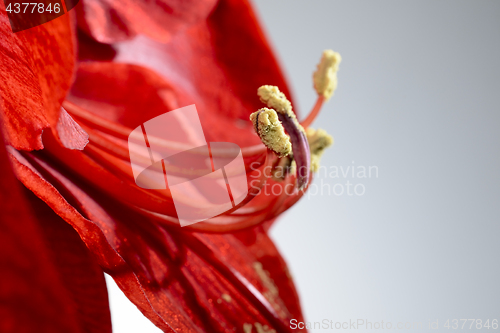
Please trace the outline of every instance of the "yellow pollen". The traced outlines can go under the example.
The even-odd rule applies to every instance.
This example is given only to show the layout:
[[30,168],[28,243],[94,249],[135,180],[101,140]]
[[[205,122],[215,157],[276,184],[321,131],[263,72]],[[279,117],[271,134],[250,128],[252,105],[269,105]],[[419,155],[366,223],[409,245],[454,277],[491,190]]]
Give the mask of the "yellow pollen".
[[251,333],[252,331],[252,324],[250,323],[244,323],[243,326],[244,333]]
[[257,333],[276,333],[276,331],[275,330],[270,328],[266,325],[263,325],[257,322],[253,324],[254,325],[256,329]]
[[307,128],[306,134],[309,144],[311,156],[311,169],[314,173],[319,169],[321,157],[325,149],[332,145],[334,141],[332,137],[323,129],[319,129],[315,130],[311,128]]
[[253,267],[258,276],[263,284],[269,291],[273,296],[275,296],[279,295],[279,291],[273,280],[270,276],[269,272],[263,269],[263,264],[257,261],[253,263]]
[[280,113],[289,115],[293,114],[292,109],[291,103],[281,91],[275,86],[267,85],[259,87],[257,93],[261,101],[267,105],[268,107],[273,109]]
[[263,108],[249,115],[258,135],[266,147],[272,150],[280,157],[286,156],[291,153],[292,148],[289,137],[285,132],[283,126],[279,120],[276,111],[267,108]]
[[334,92],[337,87],[337,73],[341,59],[340,54],[331,50],[325,50],[315,72],[313,74],[314,87],[318,95],[322,95],[326,100],[330,99]]

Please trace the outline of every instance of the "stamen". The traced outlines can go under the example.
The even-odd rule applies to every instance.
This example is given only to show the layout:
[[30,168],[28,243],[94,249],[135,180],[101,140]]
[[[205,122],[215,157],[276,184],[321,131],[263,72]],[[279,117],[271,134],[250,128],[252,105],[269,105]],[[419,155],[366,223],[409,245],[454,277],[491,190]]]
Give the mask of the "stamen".
[[340,54],[331,50],[325,50],[315,72],[313,74],[313,79],[314,87],[318,95],[318,98],[313,108],[307,117],[301,123],[302,126],[309,127],[318,115],[324,102],[329,100],[337,87],[338,81],[337,74],[341,60]]
[[292,147],[293,155],[296,165],[297,185],[299,190],[305,187],[309,181],[310,163],[310,156],[309,147],[304,129],[299,123],[294,113],[293,114],[291,104],[283,93],[276,86],[264,85],[259,88],[257,93],[262,102],[266,103],[268,107],[274,109],[278,114],[278,118],[286,131],[289,135]]
[[254,125],[256,132],[266,147],[273,151],[280,157],[287,156],[292,150],[289,136],[285,134],[284,127],[278,119],[276,111],[267,108],[263,108],[255,112],[250,115],[250,119]]
[[334,141],[332,137],[323,129],[319,129],[315,130],[311,128],[306,129],[306,134],[308,139],[311,155],[311,168],[313,172],[319,171],[320,161],[321,157],[325,149],[332,145]]

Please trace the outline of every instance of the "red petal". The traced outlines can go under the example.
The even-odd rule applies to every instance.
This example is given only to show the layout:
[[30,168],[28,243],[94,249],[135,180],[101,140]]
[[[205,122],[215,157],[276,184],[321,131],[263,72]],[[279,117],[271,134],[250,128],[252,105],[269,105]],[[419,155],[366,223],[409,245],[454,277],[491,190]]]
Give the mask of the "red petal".
[[2,82],[0,89],[0,110],[2,118],[2,123],[7,143],[18,149],[30,150],[43,148],[41,137],[42,130],[51,126],[56,135],[61,132],[66,133],[61,140],[65,143],[72,140],[73,135],[79,136],[73,127],[61,129],[67,121],[60,122],[60,108],[71,82],[75,59],[74,48],[74,39],[68,14],[39,26],[13,34],[2,2],[0,10],[0,78]]
[[[246,145],[254,144],[258,140],[252,131],[251,124],[248,118],[250,114],[263,106],[256,93],[258,87],[265,84],[277,85],[286,95],[290,96],[284,77],[250,6],[246,1],[234,0],[220,1],[208,19],[177,34],[170,42],[162,44],[140,37],[128,42],[113,44],[117,51],[116,61],[136,64],[153,69],[170,82],[175,82],[175,88],[183,92],[189,99],[179,99],[180,107],[195,103],[206,131],[207,140],[236,142],[242,137],[247,139]],[[242,134],[237,136],[228,127]]]
[[63,284],[67,289],[77,309],[79,327],[85,332],[112,332],[107,290],[102,269],[91,256],[88,250],[76,231],[42,201],[30,192],[28,198],[37,218],[43,222],[43,234],[50,249],[50,256],[55,263]]
[[[234,235],[215,235],[187,232],[179,227],[165,228],[160,226],[134,211],[103,196],[90,189],[84,191],[61,174],[56,168],[38,158],[39,153],[26,155],[49,180],[59,188],[59,193],[20,156],[16,155],[23,163],[16,162],[16,169],[20,178],[37,195],[45,201],[61,216],[74,226],[91,251],[98,257],[101,264],[114,278],[127,295],[156,325],[165,330],[173,329],[182,332],[201,332],[232,331],[233,327],[241,331],[244,324],[256,323],[274,328],[280,332],[289,331],[288,323],[291,318],[302,318],[295,291],[283,261],[262,228],[254,229]],[[61,193],[92,221],[84,218],[66,202]],[[93,198],[100,198],[99,206]]]
[[97,40],[106,43],[111,43],[133,37],[138,34],[143,34],[161,41],[167,41],[177,32],[207,17],[217,1],[213,0],[171,0],[145,1],[123,0],[119,1],[105,0],[83,0],[81,5],[77,7],[79,22],[79,26]]
[[46,208],[36,209],[36,214],[31,213],[31,209],[40,205],[29,201],[23,195],[9,165],[4,145],[0,144],[0,172],[2,183],[0,190],[0,269],[2,276],[0,287],[0,329],[1,333],[18,332],[112,332],[106,290],[103,273],[90,258],[87,251],[74,231],[58,217]]
[[[253,127],[247,117],[243,120],[235,120],[232,115],[224,115],[223,111],[228,108],[214,109],[208,107],[200,96],[175,81],[171,81],[144,67],[134,65],[106,62],[84,62],[79,65],[75,81],[68,96],[68,101],[92,113],[98,117],[126,128],[127,133],[120,133],[126,138],[133,129],[150,119],[169,111],[191,104],[196,104],[207,140],[212,141],[230,141],[238,144],[242,147],[259,144],[260,140],[254,133]],[[216,93],[234,99],[235,104],[240,102],[230,93],[222,90]],[[228,137],[228,129],[237,127],[240,135]],[[69,104],[65,107],[72,114]],[[233,111],[238,108],[234,107]]]
[[112,63],[85,62],[79,64],[75,81],[68,96],[68,100],[82,108],[90,111],[97,116],[132,129],[136,128],[146,121],[156,116],[179,107],[178,97],[183,98],[182,93],[174,84],[164,79],[153,71],[134,65]]
[[298,296],[286,264],[265,230],[262,226],[252,228],[236,232],[233,234],[198,234],[198,237],[224,261],[228,263],[236,269],[241,272],[253,270],[244,275],[258,278],[252,282],[257,285],[261,285],[265,296],[273,306],[277,309],[280,317],[287,318],[294,318],[301,322],[302,316]]

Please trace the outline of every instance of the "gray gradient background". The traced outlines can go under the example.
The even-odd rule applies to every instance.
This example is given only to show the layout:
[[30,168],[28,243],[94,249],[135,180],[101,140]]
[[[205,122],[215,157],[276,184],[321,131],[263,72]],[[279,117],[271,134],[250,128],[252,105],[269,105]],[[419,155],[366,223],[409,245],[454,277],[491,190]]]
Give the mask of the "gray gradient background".
[[[444,320],[465,318],[500,319],[500,175],[500,1],[324,1],[258,0],[256,7],[289,79],[297,107],[303,115],[313,104],[316,97],[312,88],[311,75],[323,49],[330,48],[341,53],[343,60],[340,67],[338,89],[313,126],[325,128],[335,139],[335,144],[321,160],[324,166],[378,166],[380,177],[368,179],[323,178],[323,183],[362,183],[367,190],[363,196],[318,195],[303,199],[282,217],[272,230],[272,235],[287,261],[301,296],[304,313],[308,321],[364,319],[388,322],[440,321],[441,331]],[[123,297],[112,285],[110,293],[115,332],[157,332]]]

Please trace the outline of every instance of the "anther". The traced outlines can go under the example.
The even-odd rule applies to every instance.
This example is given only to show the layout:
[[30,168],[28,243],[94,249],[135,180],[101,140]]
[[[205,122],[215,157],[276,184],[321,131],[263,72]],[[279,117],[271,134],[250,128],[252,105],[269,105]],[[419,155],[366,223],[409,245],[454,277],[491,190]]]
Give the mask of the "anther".
[[337,87],[338,80],[337,78],[337,74],[341,60],[340,54],[331,50],[325,50],[322,55],[322,58],[317,66],[317,70],[313,73],[313,77],[314,87],[318,95],[323,96],[327,100],[329,100]]
[[289,136],[285,133],[284,128],[278,118],[276,111],[267,108],[263,108],[250,115],[250,119],[254,125],[257,134],[266,147],[275,152],[280,157],[288,156],[292,150]]
[[311,169],[314,173],[319,170],[320,162],[321,157],[325,149],[332,145],[334,141],[332,137],[323,129],[319,129],[315,130],[311,128],[306,129],[306,134],[308,139],[311,155]]

